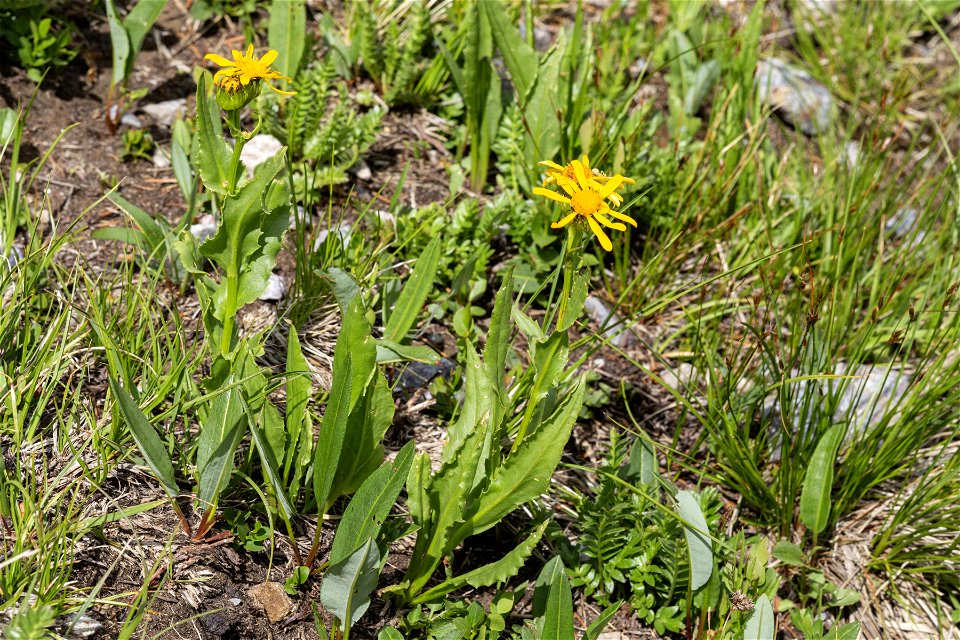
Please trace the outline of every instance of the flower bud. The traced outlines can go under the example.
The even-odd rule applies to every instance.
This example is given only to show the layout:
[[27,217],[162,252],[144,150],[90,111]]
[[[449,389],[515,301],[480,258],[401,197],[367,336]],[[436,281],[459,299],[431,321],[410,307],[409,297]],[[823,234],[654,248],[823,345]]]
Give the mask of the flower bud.
[[248,85],[243,85],[238,76],[225,76],[220,80],[217,92],[216,99],[219,106],[226,111],[233,111],[241,109],[254,99],[260,94],[261,88],[259,80],[253,80]]

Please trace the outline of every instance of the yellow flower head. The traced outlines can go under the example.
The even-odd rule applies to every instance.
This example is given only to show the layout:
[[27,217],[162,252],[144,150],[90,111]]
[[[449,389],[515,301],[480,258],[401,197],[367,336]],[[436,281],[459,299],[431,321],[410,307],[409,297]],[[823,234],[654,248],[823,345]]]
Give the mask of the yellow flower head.
[[612,243],[600,225],[624,232],[627,228],[623,223],[610,221],[607,215],[636,227],[637,223],[633,218],[617,211],[604,201],[609,198],[615,207],[622,202],[622,197],[611,198],[619,187],[635,181],[620,175],[608,176],[599,175],[595,172],[587,173],[589,169],[580,160],[573,160],[568,167],[572,168],[573,178],[567,178],[565,174],[566,168],[552,163],[547,164],[553,169],[553,180],[566,192],[567,196],[543,187],[533,188],[534,193],[569,206],[572,211],[560,220],[551,224],[552,228],[562,228],[579,217],[584,219],[606,251],[612,251]]
[[280,90],[271,84],[270,80],[281,79],[292,83],[292,79],[268,68],[277,57],[279,53],[275,50],[271,50],[258,59],[254,54],[254,48],[251,43],[244,54],[236,50],[232,50],[233,61],[212,53],[206,55],[205,59],[210,60],[224,68],[217,71],[214,77],[214,82],[223,89],[232,92],[236,92],[238,79],[240,87],[245,87],[252,82],[263,80],[270,89],[279,94],[286,95],[293,95],[297,92]]
[[[564,179],[570,182],[576,182],[576,173],[572,162],[565,166],[561,166],[551,161],[542,161],[538,165],[546,167],[546,176],[543,182],[544,187],[552,183],[558,183]],[[583,167],[585,178],[599,188],[613,177],[607,176],[598,170],[590,167],[588,155],[583,155],[580,162]],[[615,206],[622,204],[622,197],[614,191],[608,197]],[[636,182],[632,179],[621,176],[623,180],[622,186]]]

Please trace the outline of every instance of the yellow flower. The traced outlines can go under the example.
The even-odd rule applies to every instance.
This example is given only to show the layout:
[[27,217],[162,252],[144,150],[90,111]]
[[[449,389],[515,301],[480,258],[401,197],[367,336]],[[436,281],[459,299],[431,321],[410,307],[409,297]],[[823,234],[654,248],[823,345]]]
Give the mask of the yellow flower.
[[232,50],[233,61],[212,53],[206,55],[205,59],[210,60],[224,68],[217,71],[214,77],[215,84],[228,91],[236,92],[238,79],[241,87],[245,87],[255,81],[263,80],[270,89],[279,94],[286,95],[293,95],[297,92],[280,90],[271,84],[269,80],[281,79],[292,83],[292,79],[268,68],[277,57],[279,53],[275,50],[271,50],[258,59],[254,54],[254,48],[251,43],[244,54],[236,50]]
[[[572,182],[577,181],[573,163],[561,166],[551,161],[542,161],[538,165],[546,167],[546,177],[543,182],[544,187],[552,183],[559,184],[562,179]],[[589,165],[589,159],[587,155],[582,155],[581,162],[586,179],[599,188],[614,176],[607,176]],[[622,204],[623,198],[614,191],[608,197],[615,206]],[[634,184],[635,180],[620,176],[624,179],[622,186],[626,184]]]
[[[550,162],[550,166],[559,167],[555,172],[554,181],[566,192],[567,196],[542,187],[533,188],[533,193],[570,206],[572,212],[550,226],[555,229],[564,227],[578,217],[584,218],[604,249],[608,251],[612,251],[612,243],[600,225],[620,231],[626,231],[626,226],[620,222],[612,222],[607,215],[637,227],[637,223],[633,218],[615,210],[604,201],[612,195],[624,184],[633,181],[621,175],[609,176],[598,176],[593,172],[588,179],[585,165],[580,161],[574,160],[568,165],[572,168],[574,179],[569,179],[560,172],[566,169]],[[623,201],[618,195],[617,200],[611,199],[616,207]]]

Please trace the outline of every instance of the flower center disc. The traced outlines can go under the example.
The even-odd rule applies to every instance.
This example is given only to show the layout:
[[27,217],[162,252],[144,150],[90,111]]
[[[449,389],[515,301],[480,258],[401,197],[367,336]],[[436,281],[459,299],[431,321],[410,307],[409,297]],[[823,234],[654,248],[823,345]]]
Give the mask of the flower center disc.
[[594,214],[601,208],[602,200],[598,193],[588,189],[582,190],[574,194],[571,198],[571,206],[573,210],[579,214],[586,216],[590,216]]

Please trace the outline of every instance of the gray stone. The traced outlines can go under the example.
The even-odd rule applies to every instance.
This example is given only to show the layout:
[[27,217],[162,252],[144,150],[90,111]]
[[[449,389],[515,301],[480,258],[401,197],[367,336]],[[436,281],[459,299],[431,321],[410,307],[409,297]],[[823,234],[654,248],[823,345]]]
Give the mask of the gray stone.
[[[902,401],[909,391],[912,374],[898,365],[860,365],[849,372],[846,364],[840,362],[831,373],[835,378],[798,381],[792,391],[792,420],[794,432],[801,436],[813,428],[828,397],[836,396],[836,407],[831,418],[834,424],[847,423],[849,427],[845,436],[848,442],[881,423],[884,419],[895,419]],[[779,459],[780,437],[783,433],[779,402],[775,397],[768,400],[763,412],[771,417],[770,433],[774,449],[774,459]],[[813,393],[813,399],[804,404],[803,399]]]
[[252,588],[247,592],[249,596],[258,606],[264,610],[269,620],[274,623],[278,622],[290,614],[293,610],[293,604],[288,594],[284,591],[283,586],[275,582],[265,582]]
[[314,251],[319,250],[321,246],[331,238],[338,238],[343,246],[348,243],[352,232],[350,225],[344,223],[338,226],[326,229],[321,229],[317,234],[314,244]]
[[167,153],[159,148],[156,148],[152,157],[153,166],[159,169],[165,169],[171,167],[171,162]]
[[632,334],[625,329],[623,319],[615,312],[611,310],[603,300],[594,296],[588,296],[585,301],[584,308],[589,318],[595,323],[603,339],[609,339],[609,345],[619,348],[627,348],[635,345],[636,341]]
[[259,134],[246,143],[241,152],[240,157],[247,170],[248,176],[253,177],[255,168],[276,155],[284,145],[276,138],[268,134]]
[[141,105],[139,110],[148,115],[160,126],[170,127],[178,117],[182,117],[186,115],[186,98],[169,100],[156,103]]
[[361,159],[352,167],[348,171],[354,175],[358,180],[367,181],[372,180],[372,171],[364,160]]
[[190,226],[190,232],[200,243],[204,242],[215,234],[218,226],[216,221],[211,214],[206,214],[199,219],[197,223]]
[[695,366],[684,361],[671,369],[664,369],[658,374],[666,387],[679,391],[683,391],[687,387],[694,385],[698,385],[701,378],[701,374]]
[[133,114],[128,112],[123,114],[120,121],[121,124],[129,126],[135,129],[142,129],[143,125],[142,121],[136,116]]
[[282,278],[276,274],[271,274],[269,277],[267,286],[264,292],[260,295],[259,300],[267,302],[277,302],[282,299],[286,292],[286,287]]
[[405,365],[394,388],[394,393],[411,392],[417,389],[426,389],[430,382],[438,377],[450,380],[457,364],[448,358],[441,358],[437,364],[430,364],[418,362],[411,362]]
[[913,208],[908,207],[900,209],[886,221],[885,226],[886,231],[896,240],[910,239],[910,247],[920,245],[925,238],[926,233],[922,230],[917,230],[914,236],[914,229],[917,223],[919,212]]
[[14,269],[19,262],[24,259],[24,251],[21,245],[14,243],[11,247],[10,252],[5,256],[9,270]]
[[66,633],[65,637],[71,639],[84,639],[93,638],[99,635],[103,629],[103,624],[91,616],[85,614],[78,617],[69,617],[63,621],[63,628]]
[[759,99],[777,110],[783,119],[807,135],[814,136],[820,134],[830,127],[833,121],[834,101],[828,90],[807,73],[776,58],[769,58],[758,62],[756,70],[755,82]]

